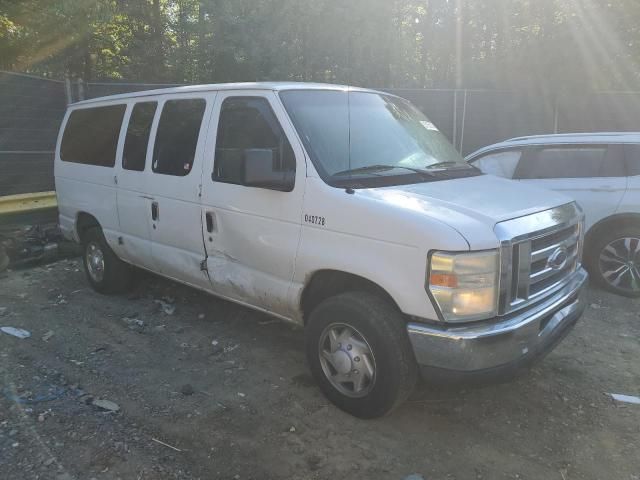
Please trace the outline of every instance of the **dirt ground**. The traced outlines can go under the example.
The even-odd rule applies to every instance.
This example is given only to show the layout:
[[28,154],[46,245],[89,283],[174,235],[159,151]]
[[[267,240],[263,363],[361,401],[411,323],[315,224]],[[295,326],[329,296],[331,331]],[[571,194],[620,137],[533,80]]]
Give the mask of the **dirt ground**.
[[[150,275],[142,275],[134,294],[108,297],[90,291],[78,260],[65,260],[49,265],[0,275],[0,325],[24,328],[33,335],[23,340],[0,332],[0,477],[4,479],[323,479],[327,478],[404,479],[412,473],[426,479],[579,479],[640,480],[640,405],[617,403],[604,392],[640,395],[640,302],[590,290],[588,311],[571,335],[536,368],[511,383],[462,389],[422,385],[409,402],[388,417],[372,421],[356,420],[328,404],[309,375],[304,356],[302,331],[260,314]],[[93,398],[115,402],[120,408],[116,413],[91,404]]]

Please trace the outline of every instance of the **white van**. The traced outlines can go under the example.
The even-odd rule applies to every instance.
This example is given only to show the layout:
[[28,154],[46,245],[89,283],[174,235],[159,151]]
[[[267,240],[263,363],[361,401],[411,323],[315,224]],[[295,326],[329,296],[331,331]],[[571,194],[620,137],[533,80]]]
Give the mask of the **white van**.
[[306,351],[312,372],[326,396],[341,408],[363,419],[388,413],[411,393],[419,370],[430,377],[460,378],[499,374],[530,364],[555,346],[582,315],[587,276],[580,263],[584,218],[576,204],[563,196],[481,173],[466,163],[428,119],[407,101],[389,94],[351,87],[297,83],[257,83],[196,86],[132,93],[71,104],[62,125],[56,150],[55,173],[61,227],[66,235],[82,243],[88,280],[98,292],[118,292],[129,286],[131,266],[142,268],[305,327]]

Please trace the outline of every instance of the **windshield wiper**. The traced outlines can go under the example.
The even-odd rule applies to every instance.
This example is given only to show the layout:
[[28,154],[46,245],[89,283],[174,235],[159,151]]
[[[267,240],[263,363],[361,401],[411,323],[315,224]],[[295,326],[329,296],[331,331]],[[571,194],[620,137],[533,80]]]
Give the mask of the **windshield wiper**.
[[394,165],[388,165],[379,164],[375,165],[370,165],[342,171],[333,174],[333,176],[340,176],[347,175],[355,173],[363,173],[396,169],[402,169],[410,171],[422,175],[433,176],[433,174],[425,170],[414,168],[402,166]]
[[461,169],[474,168],[474,167],[466,163],[459,162],[453,161],[446,161],[442,162],[439,162],[432,164],[426,166],[425,168],[430,169],[445,167],[455,165],[459,165],[458,169]]

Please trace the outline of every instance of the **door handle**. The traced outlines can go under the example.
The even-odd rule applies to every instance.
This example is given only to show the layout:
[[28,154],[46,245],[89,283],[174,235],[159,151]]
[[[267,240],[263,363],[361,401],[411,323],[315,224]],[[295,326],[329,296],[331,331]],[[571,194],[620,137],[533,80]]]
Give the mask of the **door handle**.
[[214,220],[214,214],[211,212],[206,212],[205,219],[206,217],[206,224],[207,232],[211,234],[214,230],[214,225],[215,227]]
[[158,203],[154,201],[151,205],[152,220],[157,221],[159,218],[159,210]]

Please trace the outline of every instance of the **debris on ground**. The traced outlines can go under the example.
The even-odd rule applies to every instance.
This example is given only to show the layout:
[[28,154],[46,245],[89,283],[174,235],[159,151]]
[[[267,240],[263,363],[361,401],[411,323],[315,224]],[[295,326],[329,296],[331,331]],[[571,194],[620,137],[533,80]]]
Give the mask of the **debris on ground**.
[[116,412],[120,410],[120,408],[118,404],[109,400],[103,399],[96,399],[92,401],[92,405],[93,405],[104,410],[106,410],[112,412]]
[[[161,310],[167,315],[173,315],[175,312],[176,308],[171,297],[164,297],[161,299],[157,299],[153,301],[159,305],[160,305]],[[170,300],[172,301],[167,301]]]
[[407,476],[406,476],[404,480],[425,480],[423,476],[419,474],[411,474]]
[[42,341],[48,342],[54,335],[54,332],[50,330],[49,329],[42,337]]
[[29,331],[22,329],[14,327],[8,326],[4,326],[6,327],[0,327],[0,331],[1,331],[6,334],[22,339],[28,338],[32,335]]
[[57,224],[48,224],[26,227],[3,228],[0,234],[0,272],[8,267],[17,268],[31,265],[41,262],[49,262],[62,257],[73,257],[79,253],[79,247],[75,243],[65,240]]
[[615,400],[623,403],[638,404],[640,405],[640,397],[628,395],[620,394],[609,393],[610,396]]
[[145,324],[145,322],[137,318],[123,317],[122,320],[125,323],[132,329],[140,329],[144,328]]
[[0,307],[0,317],[5,316],[8,312],[8,308],[6,307]]
[[62,387],[53,385],[48,387],[43,393],[26,392],[20,395],[16,394],[12,389],[8,388],[3,389],[3,393],[6,398],[11,401],[18,404],[28,404],[28,405],[51,401],[55,400],[61,397],[67,390],[65,387]]
[[178,452],[182,452],[182,450],[169,444],[157,439],[153,437],[152,436],[151,440],[157,443],[172,449]]
[[224,353],[228,353],[232,352],[238,348],[239,346],[239,344],[234,344],[236,345],[231,345],[224,347]]
[[184,384],[180,389],[180,391],[183,395],[188,396],[192,395],[196,392],[195,391],[192,385],[188,384]]
[[605,310],[609,308],[607,307],[597,303],[593,303],[590,305],[592,309],[599,310]]

